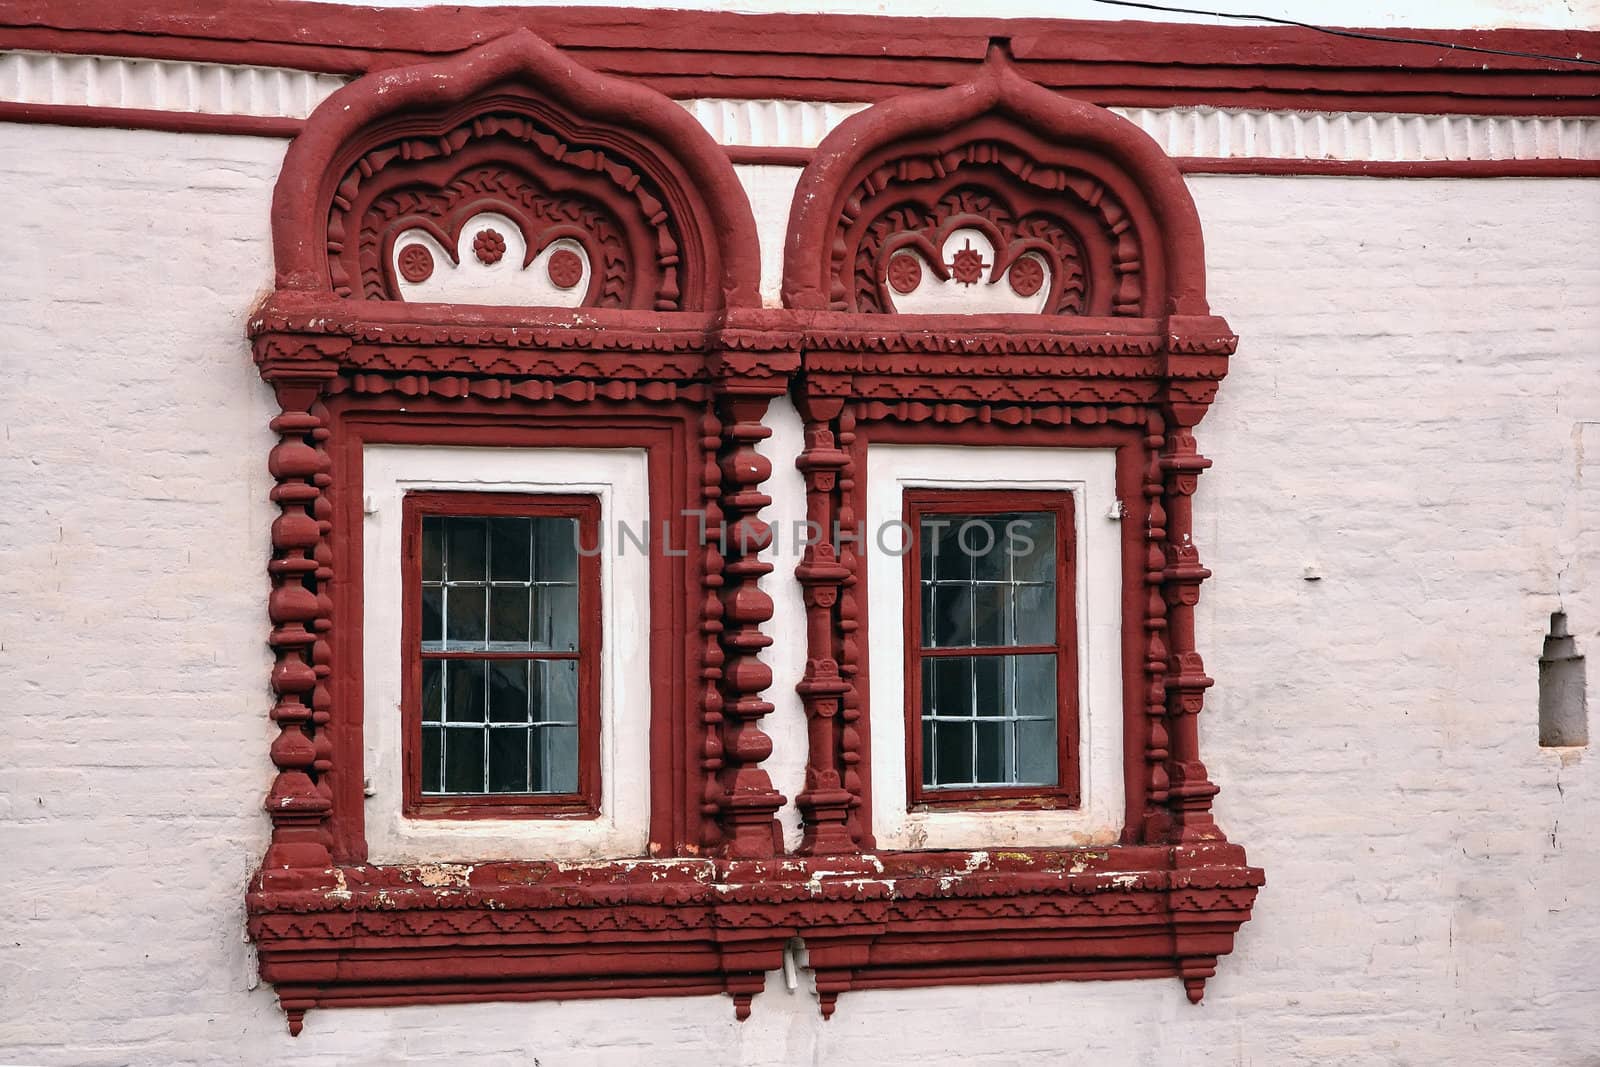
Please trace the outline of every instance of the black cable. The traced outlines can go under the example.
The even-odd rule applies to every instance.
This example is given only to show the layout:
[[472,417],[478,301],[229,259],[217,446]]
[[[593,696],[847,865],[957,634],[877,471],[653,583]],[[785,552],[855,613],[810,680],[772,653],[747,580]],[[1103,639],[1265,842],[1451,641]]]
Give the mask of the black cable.
[[1094,0],[1094,2],[1115,6],[1171,13],[1180,13],[1228,19],[1256,21],[1300,28],[1340,37],[1389,43],[1421,45],[1453,51],[1460,51],[1592,66],[1600,66],[1600,60],[1489,48],[1427,39],[1404,37],[1325,27],[1319,25],[1266,15],[1231,13],[1163,5],[1132,0]]

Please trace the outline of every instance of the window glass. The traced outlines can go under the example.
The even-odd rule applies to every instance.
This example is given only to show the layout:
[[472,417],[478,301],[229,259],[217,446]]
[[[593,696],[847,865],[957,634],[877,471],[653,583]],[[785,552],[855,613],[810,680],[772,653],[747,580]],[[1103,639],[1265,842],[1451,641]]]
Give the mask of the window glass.
[[423,796],[476,796],[502,794],[567,794],[578,790],[580,617],[576,516],[470,516],[424,515],[421,534],[421,789]]
[[920,661],[921,783],[925,791],[1056,786],[1059,780],[1057,620],[1061,591],[1057,568],[1058,523],[1055,511],[946,511],[929,504],[919,509],[916,540],[920,631],[915,654]]

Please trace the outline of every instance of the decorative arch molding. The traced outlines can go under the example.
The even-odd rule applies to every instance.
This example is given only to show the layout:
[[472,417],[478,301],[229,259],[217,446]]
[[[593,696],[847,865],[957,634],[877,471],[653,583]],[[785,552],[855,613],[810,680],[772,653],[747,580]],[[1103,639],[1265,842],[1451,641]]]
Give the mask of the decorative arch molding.
[[[479,266],[523,270],[553,245],[586,261],[579,298],[552,304],[656,311],[700,311],[759,306],[757,246],[752,212],[725,153],[681,107],[651,89],[586,69],[527,30],[518,30],[485,46],[442,61],[367,75],[333,94],[309,117],[305,130],[291,145],[272,202],[278,292],[417,301],[440,272]],[[522,232],[502,235],[523,251],[522,262],[462,255],[455,240],[472,219],[491,212]],[[433,258],[432,271],[396,262],[407,247],[421,247]],[[568,260],[548,273],[557,290],[579,289]]]
[[[899,97],[851,116],[823,141],[795,190],[783,282],[784,301],[791,307],[859,313],[893,313],[898,279],[891,274],[920,254],[939,276],[960,273],[938,259],[938,241],[958,226],[985,231],[993,244],[994,264],[982,277],[952,278],[957,284],[986,285],[1001,295],[1003,276],[1016,294],[1050,293],[1038,311],[1046,314],[1129,317],[1206,316],[1204,253],[1198,216],[1176,164],[1139,127],[1102,108],[1050,92],[1018,74],[999,45],[994,45],[977,78],[967,85]],[[1013,265],[1029,257],[1046,270],[1015,278]],[[1017,311],[998,299],[983,310]]]

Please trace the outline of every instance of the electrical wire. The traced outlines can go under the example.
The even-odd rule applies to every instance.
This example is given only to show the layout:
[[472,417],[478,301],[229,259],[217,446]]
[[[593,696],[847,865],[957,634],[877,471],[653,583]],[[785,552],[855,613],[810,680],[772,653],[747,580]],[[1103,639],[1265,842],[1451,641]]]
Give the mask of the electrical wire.
[[1419,38],[1405,37],[1334,28],[1268,15],[1232,13],[1163,5],[1135,0],[1094,0],[1094,2],[1114,6],[1170,13],[1179,13],[1237,20],[1256,21],[1305,29],[1339,37],[1388,43],[1420,45],[1449,50],[1600,67],[1600,60],[1484,47]]

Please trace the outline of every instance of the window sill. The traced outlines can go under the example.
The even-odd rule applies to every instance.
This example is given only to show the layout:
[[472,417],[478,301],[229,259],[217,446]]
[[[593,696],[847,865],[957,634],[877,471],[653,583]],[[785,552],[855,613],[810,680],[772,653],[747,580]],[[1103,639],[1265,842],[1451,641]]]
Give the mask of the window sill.
[[1194,1001],[1249,912],[1264,875],[1234,845],[1120,846],[1089,850],[897,852],[774,861],[648,860],[585,864],[517,863],[392,865],[262,871],[249,892],[249,927],[265,979],[276,985],[294,1033],[311,1007],[729,993],[742,1019],[793,936],[805,939],[823,1016],[831,1016],[838,994],[853,989],[1042,980],[1180,976]]

